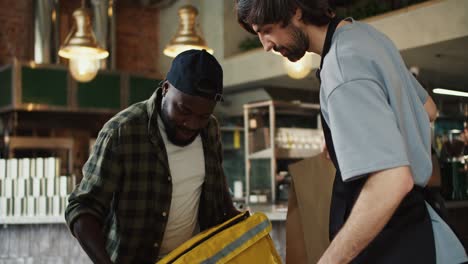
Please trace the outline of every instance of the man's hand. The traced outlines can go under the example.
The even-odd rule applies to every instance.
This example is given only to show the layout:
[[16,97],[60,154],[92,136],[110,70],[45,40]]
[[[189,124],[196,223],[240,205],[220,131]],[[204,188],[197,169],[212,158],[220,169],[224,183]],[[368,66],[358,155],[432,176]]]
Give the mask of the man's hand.
[[411,172],[409,166],[404,166],[385,170],[371,174],[364,185],[347,221],[330,245],[321,258],[318,263],[325,264],[349,263],[377,236],[388,222],[403,199],[412,188],[414,184]]
[[94,216],[89,214],[84,214],[78,218],[72,226],[74,235],[77,239],[84,250],[93,262],[93,263],[106,264],[113,264],[105,248],[105,240],[104,236],[102,232],[102,226],[98,219]]

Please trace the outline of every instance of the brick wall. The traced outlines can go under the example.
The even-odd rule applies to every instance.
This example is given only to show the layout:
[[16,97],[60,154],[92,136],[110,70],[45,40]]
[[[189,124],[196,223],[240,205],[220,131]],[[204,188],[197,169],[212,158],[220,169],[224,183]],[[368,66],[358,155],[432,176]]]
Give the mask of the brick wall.
[[[158,37],[159,9],[141,7],[137,5],[117,1],[116,13],[117,21],[116,27],[117,63],[117,69],[157,78],[159,77],[158,64],[159,55],[158,52]],[[34,47],[33,4],[33,0],[0,0],[0,66],[11,62],[13,57],[23,60],[32,60]],[[69,31],[73,21],[71,15],[74,10],[80,6],[81,1],[77,0],[60,0],[60,38],[62,43]]]
[[159,11],[153,8],[142,8],[133,6],[126,4],[117,7],[117,68],[122,70],[145,75],[151,77],[158,78],[159,74],[158,67],[159,51],[158,47]]
[[0,0],[0,65],[10,63],[14,57],[21,60],[30,60],[33,55],[33,7],[32,5],[33,1],[19,0]]

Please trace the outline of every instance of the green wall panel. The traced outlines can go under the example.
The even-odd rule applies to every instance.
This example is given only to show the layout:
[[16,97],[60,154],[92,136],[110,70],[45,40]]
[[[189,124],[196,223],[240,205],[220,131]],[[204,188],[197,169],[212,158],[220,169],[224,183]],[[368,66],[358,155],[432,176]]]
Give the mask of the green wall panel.
[[0,71],[0,107],[11,105],[12,105],[12,97],[11,99],[12,93],[12,67],[8,67]]
[[77,98],[79,108],[92,108],[115,109],[117,110],[120,109],[120,75],[116,74],[99,73],[96,78],[89,82],[85,83],[78,83]]
[[22,103],[30,103],[43,104],[55,106],[67,106],[67,71],[63,69],[30,68],[26,66],[22,66]]
[[129,90],[128,104],[130,105],[147,99],[153,94],[157,87],[160,81],[160,80],[153,79],[141,77],[138,77],[132,76],[129,81],[130,85]]

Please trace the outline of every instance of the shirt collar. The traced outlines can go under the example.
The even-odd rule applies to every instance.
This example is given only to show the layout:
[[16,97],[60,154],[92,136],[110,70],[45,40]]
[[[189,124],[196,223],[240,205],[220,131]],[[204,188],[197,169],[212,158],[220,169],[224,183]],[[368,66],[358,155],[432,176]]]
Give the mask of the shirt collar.
[[[159,130],[158,119],[159,112],[160,108],[160,104],[162,99],[162,88],[157,88],[153,94],[147,101],[147,111],[149,119],[148,122],[148,133],[150,140],[153,144],[164,144]],[[203,142],[207,142],[206,141],[209,135],[208,134],[208,128],[211,122],[209,122],[207,126],[201,130],[200,135]]]

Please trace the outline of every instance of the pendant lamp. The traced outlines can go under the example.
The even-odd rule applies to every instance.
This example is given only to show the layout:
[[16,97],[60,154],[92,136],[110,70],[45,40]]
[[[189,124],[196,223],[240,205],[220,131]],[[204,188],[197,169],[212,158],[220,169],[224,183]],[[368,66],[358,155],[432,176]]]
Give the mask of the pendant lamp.
[[71,31],[66,38],[64,43],[60,48],[58,54],[62,57],[70,60],[69,65],[69,69],[71,74],[74,79],[80,82],[89,82],[96,76],[100,66],[100,60],[108,57],[109,55],[108,51],[100,47],[97,42],[92,27],[89,9],[84,8],[84,0],[82,3],[82,7],[74,11],[73,14],[74,23]]
[[213,54],[213,50],[208,47],[204,39],[197,30],[196,18],[198,14],[198,10],[194,6],[190,5],[186,5],[181,7],[178,11],[179,19],[179,26],[177,32],[170,42],[166,47],[163,52],[166,56],[173,57],[177,56],[181,52],[191,49],[204,49],[211,54]]

